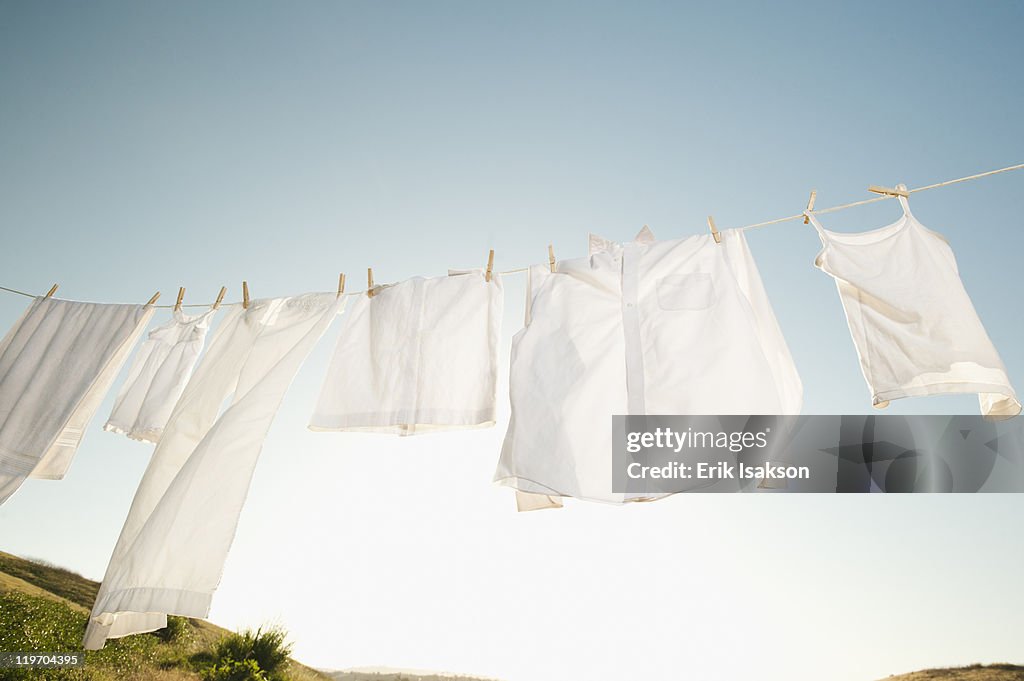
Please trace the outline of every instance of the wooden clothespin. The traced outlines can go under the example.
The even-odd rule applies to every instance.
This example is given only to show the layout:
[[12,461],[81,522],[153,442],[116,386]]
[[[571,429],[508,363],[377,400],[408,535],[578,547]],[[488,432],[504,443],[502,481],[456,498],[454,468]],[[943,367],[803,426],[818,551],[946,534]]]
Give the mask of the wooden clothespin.
[[243,309],[247,309],[249,305],[250,301],[249,289],[248,286],[247,281],[243,281],[242,285],[243,291]]
[[367,291],[367,295],[372,298],[374,295],[374,285],[372,268],[367,268],[367,283],[368,288]]
[[494,251],[492,248],[489,252],[488,260],[485,275],[485,281],[490,282],[492,278],[493,265],[494,259]]
[[868,191],[881,195],[901,197],[905,198],[909,196],[909,192],[907,190],[874,185],[868,186]]
[[339,276],[338,286],[337,293],[337,297],[341,297],[344,293],[345,281],[345,273],[341,273]]
[[155,304],[160,297],[161,293],[160,292],[156,292],[146,304],[146,306],[151,306]]
[[713,237],[715,242],[721,244],[721,235],[716,226],[713,217],[709,215],[707,219],[708,226]]
[[177,299],[174,308],[175,311],[179,311],[182,307],[182,303],[185,291],[185,287],[180,287],[179,290]]
[[54,295],[58,288],[58,284],[56,282],[49,290],[45,295],[46,298],[52,297]]
[[549,244],[548,249],[550,270],[553,274],[556,270],[556,262],[554,253],[553,249],[553,245]]
[[222,302],[225,296],[227,291],[227,287],[221,287],[221,288],[215,302],[212,307],[214,310],[218,309]]
[[[811,190],[809,200],[807,205],[806,212],[811,212],[815,204],[816,198],[816,190]],[[803,220],[803,224],[809,224],[809,219],[806,215]]]

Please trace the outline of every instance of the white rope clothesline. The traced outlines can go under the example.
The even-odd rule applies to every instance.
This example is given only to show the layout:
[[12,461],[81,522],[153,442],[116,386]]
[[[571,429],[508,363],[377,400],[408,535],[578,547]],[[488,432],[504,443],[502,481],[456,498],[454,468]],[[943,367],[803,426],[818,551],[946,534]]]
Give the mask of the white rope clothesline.
[[[1024,163],[1014,165],[920,187],[906,190],[909,194],[935,189],[1015,170],[1024,169]],[[814,214],[825,214],[896,198],[892,195],[884,195],[876,197],[820,209],[816,209],[808,211]],[[738,227],[733,229],[748,230],[792,221],[803,220],[805,216],[803,211],[798,214],[774,219]],[[32,298],[38,297],[38,295],[0,285],[0,290]],[[504,275],[526,272],[530,267],[521,267],[498,272]],[[181,304],[180,307],[198,308],[207,307],[212,307],[215,303],[195,304]],[[170,309],[175,308],[176,304],[152,305],[156,308]],[[354,292],[347,292],[341,295],[360,295],[365,294],[366,290]],[[222,302],[220,306],[241,305],[243,302]]]
[[[1024,163],[976,174],[907,190],[908,194],[920,192],[956,184],[1014,170],[1024,169]],[[808,211],[816,215],[831,213],[850,208],[892,199],[897,197],[890,195],[886,195],[821,209],[816,209]],[[738,228],[744,230],[758,228],[790,221],[801,220],[805,217],[802,211],[800,214],[775,219],[748,225]]]

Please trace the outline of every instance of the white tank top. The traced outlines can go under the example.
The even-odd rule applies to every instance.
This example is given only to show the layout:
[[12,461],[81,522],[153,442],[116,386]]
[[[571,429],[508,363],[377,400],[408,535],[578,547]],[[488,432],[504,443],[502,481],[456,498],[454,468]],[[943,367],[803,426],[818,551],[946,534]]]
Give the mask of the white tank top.
[[826,231],[813,213],[805,213],[820,235],[823,246],[814,264],[835,279],[874,407],[885,408],[892,399],[948,393],[978,393],[983,416],[1006,419],[1022,411],[996,349],[987,334],[960,279],[955,255],[943,236],[926,228],[911,214],[907,198],[899,197],[904,213],[899,220],[881,229],[851,234]]

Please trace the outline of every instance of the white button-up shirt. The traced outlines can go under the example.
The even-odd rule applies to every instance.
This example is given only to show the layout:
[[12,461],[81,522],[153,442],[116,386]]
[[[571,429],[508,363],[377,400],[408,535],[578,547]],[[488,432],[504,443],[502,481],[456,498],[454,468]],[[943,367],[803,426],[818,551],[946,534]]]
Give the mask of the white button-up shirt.
[[495,480],[524,492],[614,502],[630,501],[626,494],[612,494],[611,416],[615,414],[797,414],[802,406],[802,385],[741,230],[724,230],[720,245],[707,235],[657,242],[646,227],[632,243],[619,244],[591,235],[589,257],[559,262],[553,274],[545,264],[530,268],[526,326],[513,339],[510,384],[512,414]]

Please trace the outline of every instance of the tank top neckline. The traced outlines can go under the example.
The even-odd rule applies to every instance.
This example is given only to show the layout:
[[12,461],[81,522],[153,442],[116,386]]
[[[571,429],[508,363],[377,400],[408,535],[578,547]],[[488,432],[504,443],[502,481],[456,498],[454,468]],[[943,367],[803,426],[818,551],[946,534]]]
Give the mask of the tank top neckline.
[[[805,211],[805,215],[818,233],[822,243],[822,247],[814,259],[814,266],[820,269],[824,269],[824,256],[832,245],[859,247],[883,242],[902,233],[915,224],[921,226],[911,212],[907,198],[900,196],[899,201],[904,213],[893,222],[882,227],[860,232],[836,232],[825,229],[813,212]],[[905,185],[899,184],[897,188],[906,190]]]
[[912,215],[906,213],[893,222],[882,227],[860,232],[837,232],[825,229],[819,225],[819,231],[830,241],[846,245],[866,245],[876,243],[894,236],[900,232],[909,224],[914,221]]
[[216,310],[212,308],[206,311],[195,314],[188,314],[180,309],[172,309],[172,317],[174,321],[182,325],[197,324],[204,324],[212,317]]
[[893,222],[882,227],[860,232],[845,233],[827,230],[811,215],[811,220],[815,227],[822,242],[821,248],[814,258],[813,265],[819,269],[825,269],[825,257],[832,246],[860,248],[880,243],[893,238],[905,232],[916,220],[908,211]]

